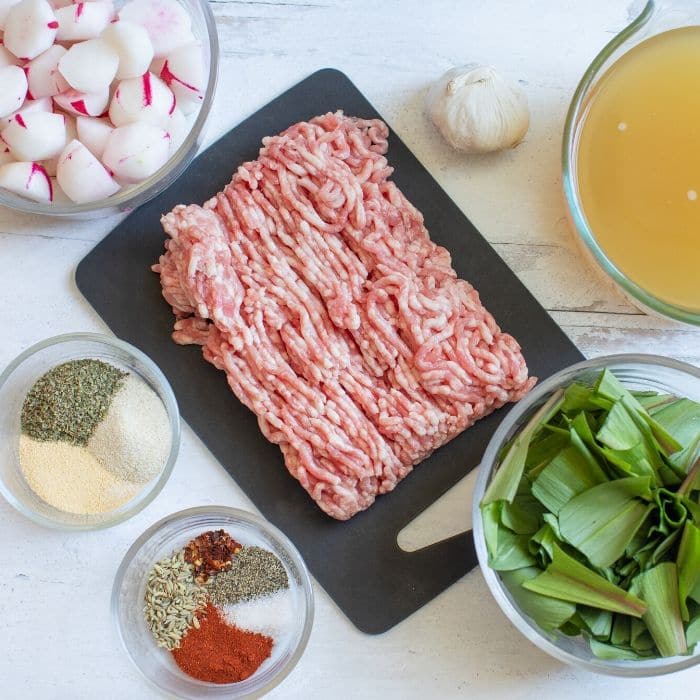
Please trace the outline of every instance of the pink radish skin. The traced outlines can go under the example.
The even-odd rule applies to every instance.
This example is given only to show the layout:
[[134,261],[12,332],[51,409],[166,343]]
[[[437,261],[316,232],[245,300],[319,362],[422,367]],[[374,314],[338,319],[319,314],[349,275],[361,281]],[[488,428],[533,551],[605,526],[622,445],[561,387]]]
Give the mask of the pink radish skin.
[[65,119],[63,115],[42,111],[17,114],[12,122],[3,129],[1,134],[3,142],[8,146],[13,157],[19,161],[38,161],[51,158],[59,154],[64,148],[66,141]]
[[59,24],[57,35],[57,41],[81,41],[98,37],[108,25],[114,14],[114,8],[112,2],[108,0],[92,0],[88,2],[82,2],[58,9],[55,13]]
[[58,71],[58,64],[60,60],[66,53],[66,49],[59,45],[55,44],[46,51],[31,61],[24,67],[28,82],[28,94],[34,99],[53,96],[68,89],[69,85]]
[[126,183],[135,183],[140,182],[149,177],[166,163],[169,156],[170,136],[165,130],[150,124],[139,122],[116,128],[108,138],[102,160],[117,178]]
[[144,28],[139,25],[126,21],[121,20],[109,25],[102,34],[101,38],[112,46],[117,52],[119,56],[119,65],[116,76],[119,80],[137,77],[142,75],[149,70],[149,66],[153,58],[153,48],[147,32]]
[[107,119],[98,119],[81,116],[76,119],[78,139],[99,159],[101,159],[109,136],[112,132],[114,127]]
[[76,203],[82,203],[94,201],[111,196],[119,190],[119,185],[94,155],[79,141],[73,140],[66,147],[59,158],[57,168],[57,180],[62,189],[70,200]]
[[5,25],[6,20],[10,10],[14,5],[18,4],[19,0],[0,0],[0,30],[4,31]]
[[0,167],[0,186],[14,193],[38,202],[50,203],[53,199],[53,194],[51,180],[45,169],[40,164],[33,162],[13,162]]
[[185,114],[190,114],[200,106],[203,100],[204,74],[203,54],[201,44],[194,42],[178,48],[167,57],[159,74],[161,78],[175,94],[178,106]]
[[0,69],[0,117],[6,116],[20,109],[25,99],[27,92],[27,79],[24,70],[18,66],[7,66]]
[[87,93],[74,90],[69,90],[53,97],[54,101],[57,107],[71,114],[78,116],[100,117],[105,111],[109,103],[109,90],[105,89],[94,93]]
[[22,0],[10,9],[6,19],[3,40],[5,46],[9,51],[22,60],[31,60],[47,50],[54,42],[58,27],[58,22],[49,3],[45,0]]
[[51,99],[47,97],[34,100],[25,100],[20,110],[0,119],[0,129],[11,123],[17,114],[25,115],[25,114],[33,112],[53,112],[53,104]]
[[59,71],[73,89],[85,92],[99,92],[109,87],[116,74],[119,61],[118,53],[107,43],[99,39],[92,39],[78,43],[73,44],[59,62]]
[[194,37],[191,30],[191,19],[189,14],[177,0],[134,0],[126,3],[119,13],[119,18],[143,26],[148,33],[152,43],[156,57],[166,56],[178,47],[193,41]]
[[140,77],[119,81],[109,108],[109,116],[113,124],[118,127],[137,122],[143,122],[154,125],[164,127],[176,106],[176,101],[174,95],[162,81],[151,73],[147,72]]

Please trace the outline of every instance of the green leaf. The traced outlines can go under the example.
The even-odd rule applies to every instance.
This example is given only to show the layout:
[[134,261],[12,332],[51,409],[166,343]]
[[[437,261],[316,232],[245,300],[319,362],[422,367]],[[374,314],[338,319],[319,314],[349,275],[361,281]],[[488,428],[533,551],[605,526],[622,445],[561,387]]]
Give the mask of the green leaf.
[[529,567],[502,573],[501,578],[521,612],[533,619],[541,628],[548,632],[552,632],[572,617],[576,611],[576,606],[572,603],[540,595],[522,587],[523,582],[537,577],[541,571],[535,567]]
[[617,451],[627,451],[633,449],[642,441],[643,437],[639,429],[625,407],[622,401],[616,401],[607,415],[603,424],[596,434],[597,440],[607,447]]
[[502,503],[493,503],[481,508],[483,526],[488,555],[488,562],[490,567],[497,571],[504,571],[516,569],[536,564],[534,558],[529,554],[528,547],[529,535],[518,535],[502,525],[500,519],[502,507]]
[[642,658],[632,650],[600,642],[594,639],[589,640],[592,653],[598,658],[605,660],[621,660],[638,661]]
[[511,502],[515,496],[523,473],[529,445],[532,438],[544,423],[548,422],[551,417],[557,413],[563,401],[563,391],[559,389],[541,406],[515,438],[511,446],[501,463],[487,489],[481,505],[486,505],[501,500]]
[[546,523],[531,538],[529,544],[529,553],[534,556],[542,567],[546,567],[553,557],[553,548],[554,544],[560,541],[550,524]]
[[601,373],[594,386],[596,392],[601,396],[613,402],[617,402],[625,397],[630,403],[630,404],[643,410],[641,404],[633,395],[617,378],[612,371],[606,368]]
[[688,647],[691,648],[697,644],[700,640],[700,616],[698,616],[687,626],[686,633],[686,639]]
[[615,614],[610,639],[611,644],[618,646],[629,646],[630,640],[630,626],[631,618],[625,615]]
[[659,505],[659,511],[660,525],[666,526],[658,528],[662,531],[668,532],[682,527],[686,520],[688,512],[680,498],[675,493],[663,488],[658,488],[654,494],[654,501]]
[[531,495],[522,494],[515,497],[511,503],[504,502],[501,513],[501,523],[517,534],[526,535],[535,534],[542,524],[542,515],[544,511],[543,507],[538,500]]
[[680,609],[678,590],[679,584],[676,564],[672,562],[665,562],[639,575],[635,580],[642,598],[646,603],[648,607],[642,618],[646,625],[661,655],[667,657],[686,654],[688,650]]
[[563,538],[584,554],[594,566],[602,568],[610,566],[622,556],[633,537],[646,518],[652,505],[644,502],[640,498],[651,498],[650,481],[649,477],[629,477],[596,485],[575,497],[560,510],[559,517],[559,525]]
[[498,532],[501,527],[500,520],[500,515],[502,508],[502,503],[493,503],[486,506],[481,506],[482,523],[484,531],[485,541],[490,562],[496,556],[498,545]]
[[564,396],[564,401],[561,408],[562,411],[568,414],[577,413],[581,411],[593,411],[601,409],[608,410],[612,404],[610,400],[601,396],[592,388],[578,382],[574,382],[565,389]]
[[522,584],[528,590],[562,600],[639,617],[646,611],[646,604],[638,598],[611,583],[571,557],[555,544],[553,548],[553,558],[551,564],[537,577]]
[[687,473],[692,465],[700,458],[700,404],[683,397],[654,413],[654,420],[665,429],[684,448],[672,455],[670,459],[674,465],[680,468],[683,473]]
[[590,462],[581,452],[578,448],[572,445],[561,451],[540,474],[532,485],[532,493],[551,513],[558,514],[562,507],[574,497],[596,485],[605,482],[607,478],[598,465],[592,467]]
[[700,528],[686,520],[678,551],[677,564],[679,588],[679,597],[682,620],[688,621],[690,617],[687,605],[687,599],[690,594],[700,582]]
[[585,624],[589,632],[593,637],[602,641],[607,639],[611,636],[613,621],[613,613],[609,611],[593,608],[586,606],[578,606],[577,611],[581,619]]

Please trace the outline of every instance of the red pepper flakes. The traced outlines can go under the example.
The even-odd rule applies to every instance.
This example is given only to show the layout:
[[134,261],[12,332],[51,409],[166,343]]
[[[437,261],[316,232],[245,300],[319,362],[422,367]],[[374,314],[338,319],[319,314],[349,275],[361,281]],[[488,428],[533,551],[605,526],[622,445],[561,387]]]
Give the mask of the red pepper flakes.
[[234,540],[224,529],[203,533],[188,543],[185,548],[184,553],[185,560],[193,565],[196,583],[202,584],[206,582],[210,576],[230,567],[233,556],[241,550],[242,545]]
[[190,676],[203,681],[222,684],[242,681],[251,676],[272,653],[273,639],[258,633],[242,630],[226,623],[218,608],[209,603],[201,616],[199,628],[191,628],[182,639],[179,647],[172,651],[173,656],[180,669]]

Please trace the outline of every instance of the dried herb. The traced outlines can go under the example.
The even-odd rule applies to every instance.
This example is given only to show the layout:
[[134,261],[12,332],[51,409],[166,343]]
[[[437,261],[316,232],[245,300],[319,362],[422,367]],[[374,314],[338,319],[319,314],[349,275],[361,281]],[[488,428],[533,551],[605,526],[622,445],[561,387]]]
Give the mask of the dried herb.
[[21,431],[36,440],[47,441],[62,441],[78,446],[85,446],[97,425],[102,421],[109,407],[113,395],[121,385],[126,374],[112,365],[95,359],[84,359],[70,361],[56,366],[40,377],[32,387],[24,401],[21,413]]
[[288,588],[289,584],[287,573],[283,564],[272,552],[257,546],[243,547],[235,557],[227,570],[212,577],[207,586],[211,601],[217,605],[233,604],[260,596],[274,593],[283,588]]
[[232,558],[241,550],[241,544],[236,542],[224,529],[209,531],[202,534],[188,543],[184,551],[185,561],[193,565],[196,583],[204,584],[210,576],[230,567]]

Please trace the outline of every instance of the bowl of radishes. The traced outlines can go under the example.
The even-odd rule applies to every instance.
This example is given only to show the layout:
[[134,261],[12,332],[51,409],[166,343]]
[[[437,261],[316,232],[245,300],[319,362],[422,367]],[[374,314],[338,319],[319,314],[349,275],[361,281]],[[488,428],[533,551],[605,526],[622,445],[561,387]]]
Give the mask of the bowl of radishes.
[[72,4],[70,0],[0,0],[0,204],[20,211],[58,216],[87,216],[129,210],[151,199],[177,179],[196,155],[212,102],[217,77],[218,43],[214,19],[207,0],[89,0]]

